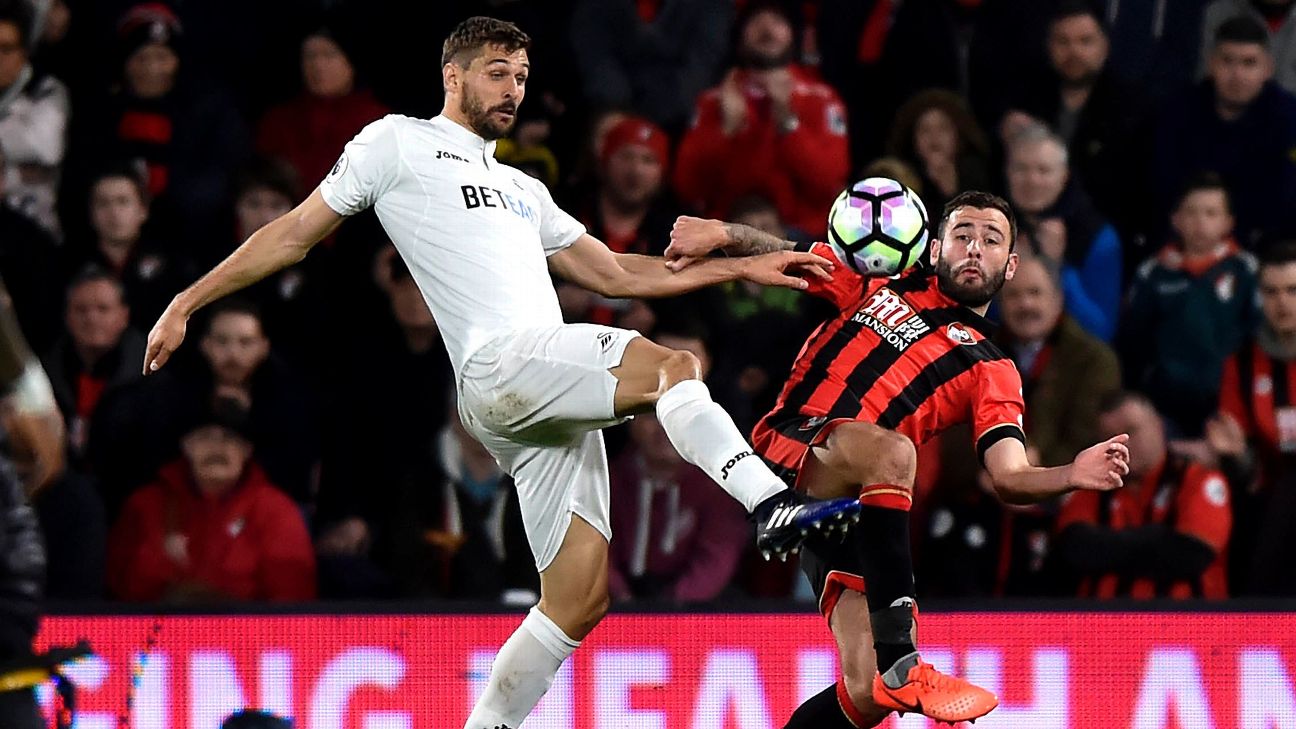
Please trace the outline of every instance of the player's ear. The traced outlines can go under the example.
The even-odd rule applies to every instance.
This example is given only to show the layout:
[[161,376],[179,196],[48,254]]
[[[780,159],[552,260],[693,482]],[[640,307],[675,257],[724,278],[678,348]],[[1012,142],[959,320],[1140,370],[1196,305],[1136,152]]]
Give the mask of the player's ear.
[[935,236],[931,238],[929,245],[929,262],[934,268],[939,261],[940,255],[941,239]]
[[1009,255],[1005,268],[1004,277],[1005,282],[1013,279],[1019,263],[1019,256],[1015,251]]
[[443,89],[446,93],[457,92],[460,81],[459,75],[462,70],[453,61],[443,65],[442,69],[443,85]]

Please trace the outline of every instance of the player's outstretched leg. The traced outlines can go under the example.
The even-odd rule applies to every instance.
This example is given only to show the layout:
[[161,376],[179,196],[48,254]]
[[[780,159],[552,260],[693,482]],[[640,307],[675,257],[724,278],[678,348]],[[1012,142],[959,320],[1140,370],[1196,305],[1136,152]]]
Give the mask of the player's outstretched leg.
[[843,590],[829,616],[829,624],[837,644],[843,675],[838,682],[801,704],[786,724],[784,729],[868,729],[881,723],[891,711],[874,703],[872,696],[872,683],[876,668],[867,602],[861,593],[851,590]]
[[767,556],[795,553],[809,533],[826,533],[844,527],[861,511],[858,502],[850,497],[821,502],[809,499],[791,489],[769,469],[738,430],[731,417],[713,401],[705,384],[699,379],[700,367],[697,358],[689,352],[672,350],[638,337],[627,346],[621,364],[610,372],[618,379],[614,404],[618,417],[656,410],[657,416],[674,447],[684,459],[702,469],[722,488],[746,507],[756,525],[757,546]]
[[871,680],[872,699],[879,707],[898,711],[921,713],[941,721],[966,721],[985,715],[998,704],[994,695],[961,679],[944,676],[921,660],[913,641],[915,595],[909,532],[909,513],[916,467],[916,451],[911,441],[903,435],[862,421],[839,424],[809,455],[801,477],[811,494],[823,499],[853,492],[858,493],[861,506],[859,527],[848,538],[859,554],[856,563],[865,588],[878,673]]
[[608,542],[596,529],[575,514],[556,557],[541,573],[541,599],[499,651],[493,663],[488,683],[467,721],[464,729],[516,729],[547,691],[561,665],[606,613],[609,603],[607,578],[608,568]]

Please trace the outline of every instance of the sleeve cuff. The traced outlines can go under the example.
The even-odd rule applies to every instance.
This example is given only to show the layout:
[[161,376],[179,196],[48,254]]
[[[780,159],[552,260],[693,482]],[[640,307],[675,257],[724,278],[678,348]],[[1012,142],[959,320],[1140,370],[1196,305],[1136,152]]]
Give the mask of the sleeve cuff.
[[1019,426],[1013,423],[1005,423],[991,427],[977,439],[976,448],[978,462],[984,466],[984,458],[990,447],[1002,440],[1010,438],[1019,440],[1024,446],[1026,442],[1024,433]]

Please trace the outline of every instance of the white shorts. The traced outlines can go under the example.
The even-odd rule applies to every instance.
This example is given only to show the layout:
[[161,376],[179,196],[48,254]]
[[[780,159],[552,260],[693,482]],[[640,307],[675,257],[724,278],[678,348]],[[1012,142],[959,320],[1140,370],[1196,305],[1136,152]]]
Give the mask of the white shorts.
[[466,429],[484,445],[516,483],[527,537],[539,571],[546,569],[558,553],[574,512],[610,540],[609,482],[607,458],[600,429],[623,421],[614,414],[614,398],[617,381],[608,370],[619,365],[627,346],[638,332],[588,324],[566,324],[512,332],[486,344],[466,360],[459,381],[459,414]]

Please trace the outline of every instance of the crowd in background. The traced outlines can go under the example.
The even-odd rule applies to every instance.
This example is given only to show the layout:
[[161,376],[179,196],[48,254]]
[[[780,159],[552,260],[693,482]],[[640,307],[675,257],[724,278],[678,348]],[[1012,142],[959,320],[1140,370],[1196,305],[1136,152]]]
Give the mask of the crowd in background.
[[[1294,0],[1192,0],[1150,3],[1037,0],[567,0],[125,2],[121,0],[0,0],[0,270],[26,335],[43,360],[68,425],[69,472],[37,501],[49,548],[51,598],[186,601],[433,597],[531,603],[539,587],[512,484],[458,422],[450,364],[417,287],[371,215],[357,216],[300,263],[203,312],[171,366],[143,377],[144,335],[175,293],[314,188],[360,128],[390,112],[427,118],[440,111],[440,43],[458,21],[478,13],[515,21],[534,39],[526,100],[496,156],[540,178],[589,231],[618,252],[661,253],[678,214],[732,219],[793,240],[822,239],[829,204],[849,181],[876,174],[897,178],[918,192],[934,217],[959,190],[1003,193],[1019,216],[1021,267],[992,309],[1002,346],[1022,371],[1030,452],[1038,465],[1062,465],[1100,437],[1129,432],[1132,472],[1121,492],[1080,494],[1029,508],[1005,508],[989,494],[966,431],[953,430],[922,448],[914,528],[919,596],[1210,597],[1296,594],[1296,468],[1296,57]],[[793,563],[762,563],[741,508],[677,455],[652,415],[611,430],[613,599],[691,601],[809,594]],[[609,300],[556,281],[566,319],[627,326],[699,356],[715,396],[747,431],[772,405],[799,347],[826,310],[799,292],[733,283],[667,301]]]

